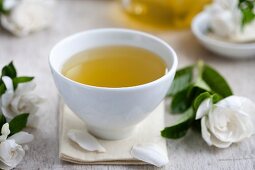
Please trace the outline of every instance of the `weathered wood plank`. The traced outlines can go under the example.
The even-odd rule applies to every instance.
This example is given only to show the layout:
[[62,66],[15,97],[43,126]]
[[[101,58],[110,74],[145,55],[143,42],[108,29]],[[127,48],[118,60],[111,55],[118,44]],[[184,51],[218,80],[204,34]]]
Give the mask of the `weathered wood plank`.
[[[3,31],[0,31],[0,67],[13,59],[18,68],[20,74],[27,75],[35,75],[38,86],[36,92],[47,100],[43,107],[38,130],[34,131],[35,139],[30,145],[30,149],[26,154],[25,159],[16,169],[65,169],[67,170],[72,169],[77,170],[81,169],[96,170],[128,170],[133,169],[148,170],[157,169],[152,166],[84,166],[71,164],[60,161],[58,157],[58,148],[57,101],[57,92],[51,76],[48,64],[48,55],[50,50],[57,41],[71,34],[81,31],[93,28],[108,27],[125,27],[125,24],[114,19],[115,1],[77,0],[70,0],[66,1],[61,1],[56,9],[56,18],[52,28],[36,34],[23,38],[16,38]],[[164,169],[168,170],[175,169],[185,169],[189,170],[204,169],[210,170],[217,169],[243,169],[247,170],[251,169],[255,169],[255,142],[254,137],[228,149],[219,150],[215,148],[209,148],[197,133],[191,132],[184,138],[179,140],[168,140],[168,148],[170,163]],[[198,59],[203,59],[210,64],[216,67],[227,79],[233,87],[235,94],[242,95],[250,98],[255,101],[255,76],[253,75],[255,71],[255,60],[248,60],[240,61],[223,59],[207,51],[200,46],[189,31],[177,32],[166,31],[154,33],[165,40],[174,47],[179,57],[179,67],[195,62]],[[167,116],[167,124],[173,121],[173,117]]]

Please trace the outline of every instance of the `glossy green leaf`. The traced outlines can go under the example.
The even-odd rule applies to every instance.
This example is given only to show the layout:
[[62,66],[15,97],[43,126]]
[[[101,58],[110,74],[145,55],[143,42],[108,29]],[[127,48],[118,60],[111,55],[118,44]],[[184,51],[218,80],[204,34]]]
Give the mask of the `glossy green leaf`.
[[5,93],[6,89],[6,87],[3,82],[0,84],[0,96]]
[[169,92],[168,96],[173,96],[187,88],[190,84],[192,80],[193,72],[193,70],[194,66],[188,66],[190,67],[186,67],[177,71],[174,79],[170,89]]
[[193,107],[195,112],[196,112],[201,103],[206,99],[211,97],[211,94],[208,92],[203,92],[205,93],[201,93],[198,97],[196,97],[193,103]]
[[193,86],[190,90],[188,94],[189,95],[190,105],[191,106],[196,97],[200,95],[202,93],[206,92],[206,90],[202,88],[197,86]]
[[9,123],[9,127],[11,132],[10,136],[21,131],[22,130],[26,127],[29,114],[28,113],[25,113],[21,114],[13,118]]
[[169,127],[167,127],[163,130],[161,132],[161,136],[166,137],[164,138],[176,139],[180,138],[184,136],[186,136],[185,135],[192,124],[192,123],[195,119],[195,114],[192,108],[190,108],[190,110],[189,108],[175,124]]
[[181,113],[187,110],[188,109],[190,104],[189,99],[188,92],[190,89],[189,87],[184,90],[178,93],[174,96],[173,95],[172,101],[170,107],[171,113]]
[[2,127],[6,122],[6,119],[2,113],[0,116],[0,131]]
[[215,93],[215,94],[212,95],[212,99],[214,104],[218,102],[223,99],[222,96],[219,95]]
[[206,91],[206,90],[196,86],[190,85],[189,87],[182,91],[178,93],[173,97],[170,107],[171,113],[180,113],[184,112],[189,108],[191,107],[193,102],[197,96]]
[[211,89],[213,92],[217,93],[223,97],[227,97],[233,94],[231,89],[230,87],[224,78],[215,70],[211,67],[207,65],[205,65],[203,70],[202,77],[202,78]]
[[211,91],[211,89],[210,88],[202,78],[200,78],[195,82],[194,86],[198,87],[207,91]]
[[14,89],[16,89],[19,83],[26,83],[33,80],[35,78],[33,77],[17,77],[13,78],[13,83]]
[[17,73],[15,68],[13,64],[13,62],[11,62],[11,63],[3,67],[2,72],[2,73],[1,77],[6,76],[7,76],[13,79],[14,78],[17,76]]

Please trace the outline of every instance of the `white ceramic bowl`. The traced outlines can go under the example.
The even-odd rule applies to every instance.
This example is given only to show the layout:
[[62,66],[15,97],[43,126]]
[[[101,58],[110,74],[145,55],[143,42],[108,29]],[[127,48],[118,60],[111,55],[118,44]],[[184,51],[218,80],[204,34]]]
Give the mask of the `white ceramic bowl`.
[[[136,31],[121,29],[97,29],[76,34],[65,39],[60,42],[54,47],[50,53],[49,61],[55,83],[59,91],[65,102],[70,108],[75,113],[83,120],[85,121],[90,132],[101,138],[108,139],[121,139],[129,136],[137,124],[147,117],[150,112],[156,108],[165,97],[173,79],[177,68],[177,57],[173,49],[166,43],[158,38],[148,34]],[[121,88],[108,88],[91,86],[72,81],[61,74],[63,64],[73,55],[87,49],[99,46],[105,46],[108,45],[127,45],[139,47],[147,49],[159,55],[166,63],[169,70],[167,74],[160,78],[152,82],[138,86]]]
[[201,43],[201,44],[209,50],[215,53],[226,57],[233,58],[237,58],[242,59],[255,57],[255,43],[242,43],[244,44],[238,43],[233,43],[212,38],[206,35],[207,30],[208,32],[208,27],[209,17],[207,14],[202,12],[195,17],[192,22],[192,31],[195,36]]

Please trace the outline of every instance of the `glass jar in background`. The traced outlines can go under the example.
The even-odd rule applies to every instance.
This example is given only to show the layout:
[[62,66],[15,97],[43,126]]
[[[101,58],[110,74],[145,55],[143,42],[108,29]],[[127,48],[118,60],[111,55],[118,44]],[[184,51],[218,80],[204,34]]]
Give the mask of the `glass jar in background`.
[[196,14],[202,10],[205,5],[211,2],[211,0],[120,0],[122,6],[124,10],[131,18],[148,25],[153,27],[160,28],[174,28],[172,29],[181,28],[185,28],[189,27],[192,19]]

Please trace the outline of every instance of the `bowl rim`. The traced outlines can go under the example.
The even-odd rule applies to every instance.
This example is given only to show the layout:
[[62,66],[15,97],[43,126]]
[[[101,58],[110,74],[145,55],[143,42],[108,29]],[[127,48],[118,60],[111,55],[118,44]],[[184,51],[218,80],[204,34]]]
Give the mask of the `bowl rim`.
[[[98,29],[92,29],[76,33],[65,38],[61,40],[56,44],[54,45],[49,54],[48,61],[51,69],[59,76],[63,79],[72,83],[77,86],[82,87],[98,90],[120,91],[135,90],[148,87],[156,84],[170,78],[173,74],[174,76],[178,65],[178,60],[176,52],[173,49],[170,45],[163,40],[151,34],[140,31],[130,29],[118,28],[100,28]],[[172,64],[167,73],[159,78],[153,81],[143,84],[134,86],[124,87],[119,87],[115,88],[111,87],[103,87],[84,84],[77,82],[66,77],[62,74],[61,75],[60,71],[55,68],[52,63],[53,57],[53,53],[56,48],[62,44],[68,41],[70,41],[80,36],[83,36],[87,34],[96,33],[96,32],[100,33],[105,32],[113,32],[128,33],[135,34],[140,36],[144,36],[151,39],[156,41],[168,49],[170,54],[171,54],[172,60]]]
[[208,23],[206,23],[206,19],[208,22],[208,18],[209,16],[206,12],[202,12],[198,14],[197,14],[193,20],[192,19],[191,29],[193,33],[197,38],[206,43],[209,43],[214,45],[215,46],[226,48],[233,48],[242,50],[243,49],[255,49],[255,43],[242,43],[242,44],[231,42],[226,41],[222,41],[217,39],[210,38],[209,36],[206,36],[206,34],[202,32],[199,26],[201,22],[203,22],[205,23],[207,28],[208,28]]

